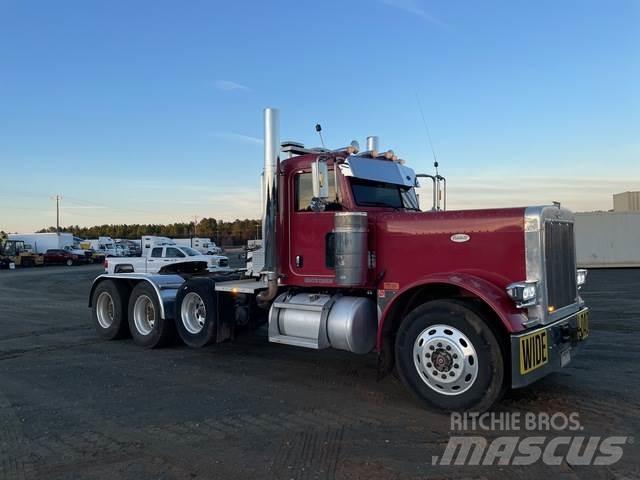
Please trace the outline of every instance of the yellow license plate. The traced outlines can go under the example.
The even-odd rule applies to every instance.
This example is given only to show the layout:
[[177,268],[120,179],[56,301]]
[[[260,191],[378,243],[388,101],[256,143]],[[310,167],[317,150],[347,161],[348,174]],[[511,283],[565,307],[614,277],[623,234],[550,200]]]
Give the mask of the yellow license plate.
[[548,334],[547,330],[542,330],[531,334],[524,336],[519,339],[520,358],[520,374],[526,374],[544,365],[548,362],[549,357]]
[[589,312],[587,309],[577,313],[577,332],[578,340],[582,340],[586,339],[589,335]]

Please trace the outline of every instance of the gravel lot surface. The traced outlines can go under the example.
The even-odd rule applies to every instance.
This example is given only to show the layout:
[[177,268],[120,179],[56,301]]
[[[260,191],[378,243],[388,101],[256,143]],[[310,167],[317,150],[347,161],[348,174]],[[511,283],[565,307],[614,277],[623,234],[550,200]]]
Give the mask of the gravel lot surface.
[[[497,408],[501,413],[548,412],[577,413],[584,430],[577,432],[540,432],[546,436],[571,435],[628,436],[621,461],[609,466],[544,465],[541,461],[529,466],[432,466],[432,456],[441,456],[451,435],[449,416],[423,409],[393,375],[376,381],[376,355],[359,356],[330,350],[320,352],[270,344],[260,336],[247,336],[230,343],[193,351],[181,345],[148,352],[127,340],[108,342],[98,340],[90,323],[87,297],[92,279],[101,271],[97,266],[53,267],[0,272],[0,479],[95,479],[290,478],[294,479],[449,478],[534,479],[545,478],[640,478],[640,453],[636,439],[640,426],[640,312],[640,270],[592,270],[583,294],[592,309],[590,341],[569,367],[524,390],[510,392]],[[473,432],[490,440],[505,435],[526,436],[532,433],[524,431]]]

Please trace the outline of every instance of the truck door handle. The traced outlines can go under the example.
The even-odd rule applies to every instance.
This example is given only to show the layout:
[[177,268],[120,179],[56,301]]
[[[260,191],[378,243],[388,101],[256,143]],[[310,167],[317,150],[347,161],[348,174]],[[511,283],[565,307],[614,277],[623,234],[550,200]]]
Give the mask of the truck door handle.
[[301,255],[297,255],[295,258],[295,264],[297,268],[301,268],[303,265],[303,258]]

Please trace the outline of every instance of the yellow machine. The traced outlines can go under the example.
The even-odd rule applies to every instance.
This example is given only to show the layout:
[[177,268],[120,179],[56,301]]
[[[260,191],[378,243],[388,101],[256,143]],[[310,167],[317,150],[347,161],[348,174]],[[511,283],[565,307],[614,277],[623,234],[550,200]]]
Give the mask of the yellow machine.
[[6,240],[0,244],[0,266],[7,266],[11,263],[24,267],[40,266],[44,264],[43,256],[34,253],[27,249],[23,241],[13,240]]

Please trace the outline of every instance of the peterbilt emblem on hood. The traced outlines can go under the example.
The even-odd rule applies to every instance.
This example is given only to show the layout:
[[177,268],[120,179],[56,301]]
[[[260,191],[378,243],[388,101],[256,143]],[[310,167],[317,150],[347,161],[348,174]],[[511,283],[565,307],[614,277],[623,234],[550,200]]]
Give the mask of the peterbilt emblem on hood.
[[471,237],[467,234],[462,233],[458,233],[451,236],[450,239],[452,242],[459,243],[463,243],[469,241]]

